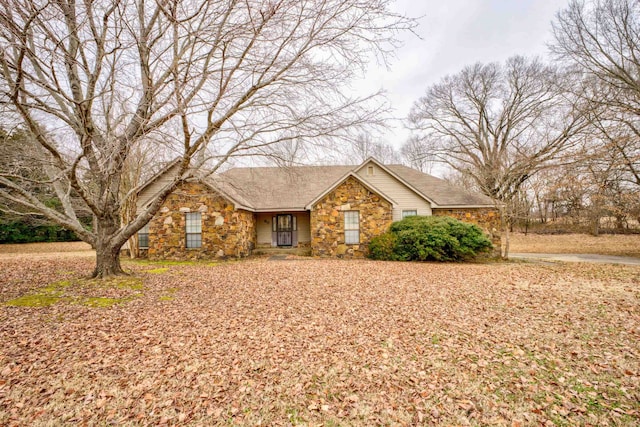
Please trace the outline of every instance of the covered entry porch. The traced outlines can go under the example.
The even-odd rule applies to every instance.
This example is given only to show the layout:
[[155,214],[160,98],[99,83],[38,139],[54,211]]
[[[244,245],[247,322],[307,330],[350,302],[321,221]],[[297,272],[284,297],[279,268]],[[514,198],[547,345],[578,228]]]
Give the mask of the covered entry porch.
[[256,214],[257,247],[262,248],[275,247],[286,248],[309,247],[311,239],[310,226],[310,211],[284,211],[282,212],[261,212]]

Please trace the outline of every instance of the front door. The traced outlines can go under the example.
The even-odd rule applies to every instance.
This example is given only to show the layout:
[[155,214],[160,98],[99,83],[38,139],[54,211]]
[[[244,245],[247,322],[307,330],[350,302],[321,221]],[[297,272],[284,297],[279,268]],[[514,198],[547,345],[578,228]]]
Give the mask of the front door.
[[292,238],[293,224],[292,215],[287,214],[285,215],[277,215],[276,218],[277,246],[292,246]]

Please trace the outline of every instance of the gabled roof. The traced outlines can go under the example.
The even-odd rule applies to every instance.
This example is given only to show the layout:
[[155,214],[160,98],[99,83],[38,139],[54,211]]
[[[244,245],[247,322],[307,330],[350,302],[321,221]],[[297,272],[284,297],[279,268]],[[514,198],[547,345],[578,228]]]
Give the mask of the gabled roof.
[[[234,168],[222,173],[216,174],[200,180],[213,189],[219,191],[239,208],[254,211],[302,211],[311,209],[313,204],[351,176],[359,181],[370,190],[378,194],[394,205],[393,194],[385,194],[366,180],[366,176],[358,175],[358,171],[372,162],[435,208],[478,207],[493,207],[494,203],[489,197],[453,186],[443,180],[402,165],[383,165],[375,159],[371,158],[359,165],[275,167],[254,167]],[[164,172],[168,173],[171,168],[165,168]]]
[[346,181],[350,176],[359,182],[366,188],[382,197],[392,205],[397,204],[391,198],[383,193],[378,189],[374,187],[369,183],[365,181],[360,177],[353,171],[349,171],[346,175],[317,196],[306,205],[306,209],[308,210],[312,209],[315,204],[332,191]]
[[219,174],[214,181],[232,197],[244,200],[255,210],[263,211],[276,210],[305,210],[308,203],[352,170],[354,166],[302,166],[285,168],[275,167],[235,168]]
[[418,191],[424,196],[432,200],[439,208],[452,207],[483,207],[490,206],[492,207],[496,205],[491,198],[480,193],[469,192],[459,187],[453,186],[446,181],[403,165],[388,165],[385,167]]

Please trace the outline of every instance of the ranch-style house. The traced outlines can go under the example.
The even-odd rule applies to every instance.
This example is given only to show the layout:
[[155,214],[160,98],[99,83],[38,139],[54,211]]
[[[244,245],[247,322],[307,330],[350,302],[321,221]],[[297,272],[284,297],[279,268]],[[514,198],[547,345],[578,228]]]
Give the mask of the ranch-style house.
[[[443,180],[402,165],[385,165],[371,158],[357,166],[320,166],[235,168],[204,178],[192,178],[170,194],[157,214],[138,234],[140,255],[152,259],[207,259],[248,256],[256,249],[277,247],[286,248],[306,248],[314,256],[354,258],[366,256],[370,239],[388,230],[391,223],[410,215],[446,215],[477,224],[487,232],[499,247],[499,214],[491,198],[452,186]],[[138,195],[138,210],[143,209],[149,201],[176,172],[174,166],[166,168],[143,186]]]

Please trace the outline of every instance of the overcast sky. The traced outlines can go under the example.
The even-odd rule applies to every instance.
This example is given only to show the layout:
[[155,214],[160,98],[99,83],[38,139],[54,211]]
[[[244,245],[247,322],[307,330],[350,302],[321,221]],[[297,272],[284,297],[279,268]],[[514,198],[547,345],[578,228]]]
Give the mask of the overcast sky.
[[[456,73],[466,65],[481,62],[502,61],[515,54],[547,56],[547,44],[551,39],[551,22],[556,12],[567,5],[570,0],[397,0],[396,10],[410,17],[421,17],[416,32],[421,38],[408,34],[403,36],[404,46],[397,51],[397,58],[393,60],[390,71],[372,66],[363,85],[370,91],[381,87],[387,91],[387,95],[398,117],[405,117],[416,99],[423,94],[426,88],[448,74]],[[398,126],[386,136],[387,142],[399,147],[409,133]]]

